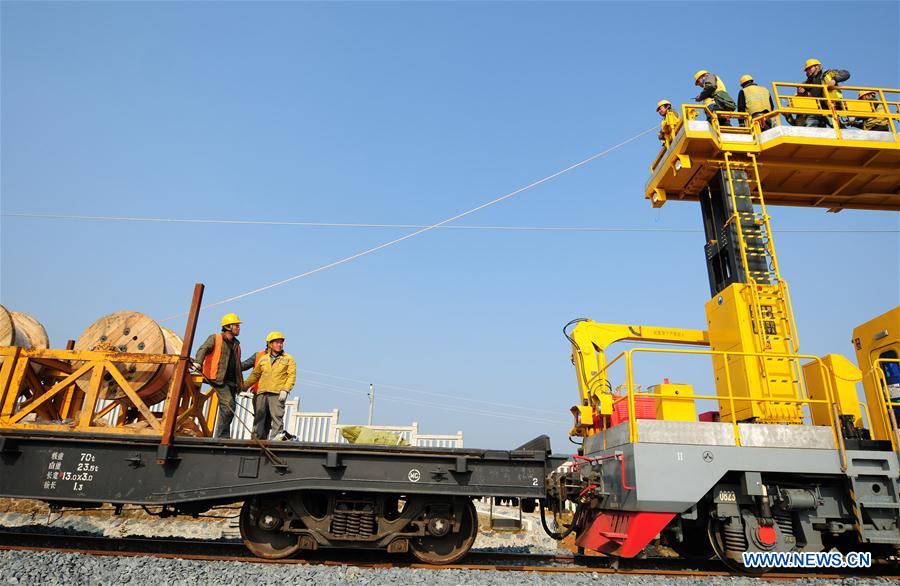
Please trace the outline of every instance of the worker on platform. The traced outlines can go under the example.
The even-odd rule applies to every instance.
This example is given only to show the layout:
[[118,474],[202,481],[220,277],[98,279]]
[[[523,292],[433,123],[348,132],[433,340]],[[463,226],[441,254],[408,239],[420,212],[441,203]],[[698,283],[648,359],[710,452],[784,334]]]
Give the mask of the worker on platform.
[[195,360],[195,365],[213,388],[218,398],[218,408],[214,436],[218,438],[229,438],[231,425],[235,414],[236,398],[242,387],[242,369],[240,344],[237,338],[240,332],[241,322],[236,314],[228,313],[221,319],[221,332],[209,336],[205,342],[198,349]]
[[[766,114],[775,110],[774,102],[768,89],[757,84],[750,74],[745,74],[740,79],[741,90],[738,96],[737,110],[740,112],[745,112],[754,118]],[[760,130],[766,130],[771,128],[771,118],[767,118],[759,122]]]
[[272,331],[266,337],[267,348],[264,355],[258,357],[252,372],[242,386],[247,389],[257,385],[254,401],[254,426],[253,437],[262,440],[268,439],[271,432],[277,439],[283,432],[283,421],[286,399],[296,383],[296,363],[293,357],[284,351],[284,335],[278,331]]
[[[825,86],[825,88],[819,87],[806,88],[802,87],[798,88],[797,95],[827,99],[820,100],[819,105],[820,109],[829,110],[833,107],[836,111],[843,108],[841,103],[842,93],[837,84],[850,79],[850,73],[846,70],[834,69],[824,70],[819,59],[808,59],[805,63],[804,68],[807,78],[804,83],[808,85]],[[808,115],[805,120],[805,127],[823,127],[832,125],[828,117],[817,115]]]
[[[879,131],[889,131],[888,119],[884,117],[852,117],[848,119],[848,125],[866,130]],[[877,94],[876,90],[861,90],[858,96],[859,100],[873,101],[877,101]],[[884,106],[881,103],[871,104],[871,112],[885,112]]]
[[672,104],[669,100],[660,100],[657,105],[656,111],[662,117],[661,128],[657,138],[664,144],[665,148],[669,147],[673,141],[680,120],[677,114],[674,110]]
[[[715,75],[706,70],[699,70],[695,75],[695,85],[701,88],[701,92],[695,97],[695,101],[704,103],[710,111],[734,111],[736,107],[734,100],[728,93],[725,84]],[[723,123],[730,126],[730,121],[726,118]]]

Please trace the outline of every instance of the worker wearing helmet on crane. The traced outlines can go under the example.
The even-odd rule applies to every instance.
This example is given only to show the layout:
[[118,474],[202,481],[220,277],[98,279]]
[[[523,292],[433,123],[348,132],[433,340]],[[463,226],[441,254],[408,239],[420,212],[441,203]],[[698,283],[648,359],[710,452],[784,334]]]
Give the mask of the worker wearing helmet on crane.
[[[848,125],[866,130],[879,131],[889,131],[888,120],[886,117],[851,117],[848,121]],[[861,90],[857,99],[868,101],[878,101],[877,90]],[[879,103],[875,103],[870,106],[872,112],[885,112],[883,104]]]
[[[746,112],[752,117],[756,117],[770,112],[775,110],[774,104],[770,92],[765,88],[757,84],[750,74],[745,74],[739,80],[742,88],[738,96],[738,103],[737,110],[740,112]],[[760,129],[765,130],[771,127],[771,119],[767,119],[760,121]]]
[[286,400],[296,381],[296,363],[292,356],[284,352],[284,335],[278,331],[272,331],[266,337],[266,354],[258,357],[252,372],[242,386],[246,389],[258,384],[254,402],[254,416],[253,435],[256,439],[267,440],[271,431],[277,437],[283,433],[283,421]]
[[672,103],[668,100],[660,100],[657,105],[656,111],[662,118],[661,129],[657,136],[664,145],[667,149],[673,141],[680,120],[677,114],[672,107]]
[[211,335],[207,339],[198,349],[194,365],[203,375],[216,392],[219,406],[215,425],[214,438],[229,438],[236,402],[236,395],[240,392],[242,384],[242,376],[240,344],[237,338],[240,332],[241,322],[235,313],[227,313],[221,320],[221,332]]
[[[821,63],[818,59],[808,59],[804,65],[804,71],[808,77],[803,84],[825,86],[824,90],[820,87],[805,88],[800,86],[797,91],[797,95],[828,99],[819,100],[819,108],[828,110],[832,106],[837,110],[842,109],[842,93],[836,84],[846,81],[850,78],[850,73],[846,70],[834,69],[824,70]],[[806,117],[805,126],[810,127],[823,127],[831,125],[825,116],[811,115]]]
[[[695,84],[701,88],[701,92],[695,97],[695,101],[704,103],[710,111],[734,111],[736,107],[734,100],[728,93],[725,84],[715,75],[706,70],[699,70],[695,75]],[[724,124],[730,124],[729,120],[725,119]]]

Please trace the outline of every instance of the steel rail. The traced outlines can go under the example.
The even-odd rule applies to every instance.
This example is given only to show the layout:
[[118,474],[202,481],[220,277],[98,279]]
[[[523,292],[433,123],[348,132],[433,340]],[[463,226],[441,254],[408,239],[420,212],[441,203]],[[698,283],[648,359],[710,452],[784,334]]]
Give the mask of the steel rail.
[[[585,573],[698,577],[723,577],[754,576],[727,570],[714,561],[704,562],[674,558],[657,558],[622,560],[617,564],[607,557],[479,551],[470,551],[461,563],[438,565],[407,561],[401,555],[397,560],[384,561],[384,552],[354,550],[350,558],[348,550],[328,549],[311,552],[305,557],[270,560],[254,557],[240,541],[136,538],[112,538],[100,536],[66,535],[35,532],[18,532],[0,531],[0,551],[21,551],[71,553],[100,556],[147,557],[201,561],[233,561],[249,563],[313,565],[329,567],[351,566],[366,569],[403,569],[501,571],[570,574]],[[808,578],[843,579],[849,577],[867,577],[900,578],[897,566],[879,564],[867,569],[831,570],[827,572],[793,571],[770,572],[757,576],[764,579],[804,579]]]

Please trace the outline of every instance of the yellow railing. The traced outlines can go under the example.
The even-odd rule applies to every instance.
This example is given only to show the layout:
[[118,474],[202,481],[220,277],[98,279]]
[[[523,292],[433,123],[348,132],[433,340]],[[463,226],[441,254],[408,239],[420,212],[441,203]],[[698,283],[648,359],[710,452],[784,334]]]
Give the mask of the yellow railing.
[[[681,104],[681,117],[671,134],[676,137],[686,122],[702,117],[709,121],[712,132],[720,142],[734,142],[733,135],[750,135],[758,145],[760,132],[771,127],[797,125],[807,117],[816,117],[835,130],[838,139],[842,138],[842,130],[847,128],[849,119],[884,119],[887,123],[887,130],[894,142],[900,142],[900,89],[866,87],[860,86],[837,86],[843,97],[830,97],[826,86],[774,81],[772,85],[772,97],[775,107],[774,111],[753,117],[746,113],[711,110],[703,104]],[[661,149],[651,166],[651,172],[655,171],[671,145],[667,143]],[[859,92],[875,91],[877,100],[862,100],[858,98]],[[823,98],[805,95],[811,89],[822,90]],[[804,94],[797,94],[802,89]]]
[[[841,131],[848,127],[847,119],[884,119],[887,123],[887,131],[891,134],[893,141],[900,141],[900,136],[897,131],[897,124],[900,120],[900,90],[896,89],[855,86],[838,86],[830,91],[824,86],[796,83],[774,82],[772,86],[772,97],[776,107],[776,111],[756,118],[758,122],[768,120],[775,125],[791,124],[792,119],[796,125],[797,117],[814,117],[825,120],[829,126],[835,129],[837,138],[841,139]],[[857,95],[873,90],[876,95],[876,100],[860,100]],[[811,89],[821,90],[822,97],[815,97],[807,95]],[[841,97],[831,96],[836,90],[842,93]],[[855,93],[857,97],[848,97],[848,93]],[[881,112],[875,109],[880,106]]]
[[900,450],[900,438],[898,438],[898,431],[900,427],[894,408],[900,408],[900,400],[892,400],[889,393],[888,385],[884,370],[881,365],[889,363],[900,364],[900,359],[896,358],[879,358],[874,361],[872,375],[875,379],[875,388],[882,390],[882,397],[883,405],[888,426],[891,431],[891,437],[892,445],[896,451]]
[[[801,395],[795,398],[771,398],[756,396],[736,396],[733,392],[732,375],[729,364],[729,357],[783,358],[793,361],[808,360],[815,361],[824,372],[828,372],[828,367],[818,356],[798,354],[781,354],[750,352],[731,352],[697,349],[645,348],[631,348],[620,353],[595,375],[594,379],[608,379],[608,368],[623,358],[625,364],[626,394],[613,400],[614,405],[627,400],[629,429],[629,441],[638,442],[638,431],[636,420],[635,398],[639,397],[660,398],[656,393],[640,392],[635,389],[634,374],[634,358],[635,353],[717,356],[723,359],[726,386],[724,392],[717,391],[713,394],[680,394],[678,398],[688,400],[703,400],[726,401],[732,414],[736,413],[735,404],[741,402],[789,403],[807,406],[818,404],[828,405],[829,422],[836,445],[843,451],[843,438],[837,413],[838,406],[834,399],[835,391],[832,387],[830,376],[823,376],[822,380],[826,381],[825,396],[821,399],[813,399],[809,397],[804,385],[800,385]],[[731,422],[734,430],[735,445],[741,445],[738,421],[733,418]]]

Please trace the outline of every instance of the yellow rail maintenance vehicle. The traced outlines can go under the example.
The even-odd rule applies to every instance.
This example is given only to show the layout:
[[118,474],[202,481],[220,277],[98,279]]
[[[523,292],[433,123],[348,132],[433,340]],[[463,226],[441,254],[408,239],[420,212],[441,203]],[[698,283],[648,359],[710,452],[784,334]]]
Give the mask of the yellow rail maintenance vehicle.
[[[802,354],[788,286],[779,267],[767,205],[900,211],[900,90],[841,86],[845,94],[875,94],[874,100],[797,97],[801,84],[773,83],[775,110],[754,118],[744,113],[713,111],[702,105],[682,105],[679,122],[652,164],[644,195],[655,208],[676,200],[699,201],[705,233],[705,253],[711,296],[705,305],[706,331],[601,323],[579,318],[566,326],[580,393],[570,435],[584,439],[573,467],[548,480],[550,509],[557,515],[571,502],[576,509],[573,521],[553,534],[558,537],[574,532],[578,546],[625,558],[637,555],[656,537],[684,556],[717,557],[729,565],[745,569],[743,552],[869,551],[876,559],[896,555],[900,546],[900,441],[897,418],[900,406],[900,306],[856,328],[852,336],[858,367],[840,355],[817,356]],[[712,365],[713,381],[701,389],[661,381],[642,392],[635,365],[667,359],[685,362],[696,358]],[[608,356],[610,346],[621,341],[677,344],[685,347],[638,346]],[[863,121],[863,129],[849,127],[850,116]],[[715,408],[697,415],[697,407],[705,403]],[[813,116],[819,127],[802,125]],[[856,392],[861,381],[865,400]]]

